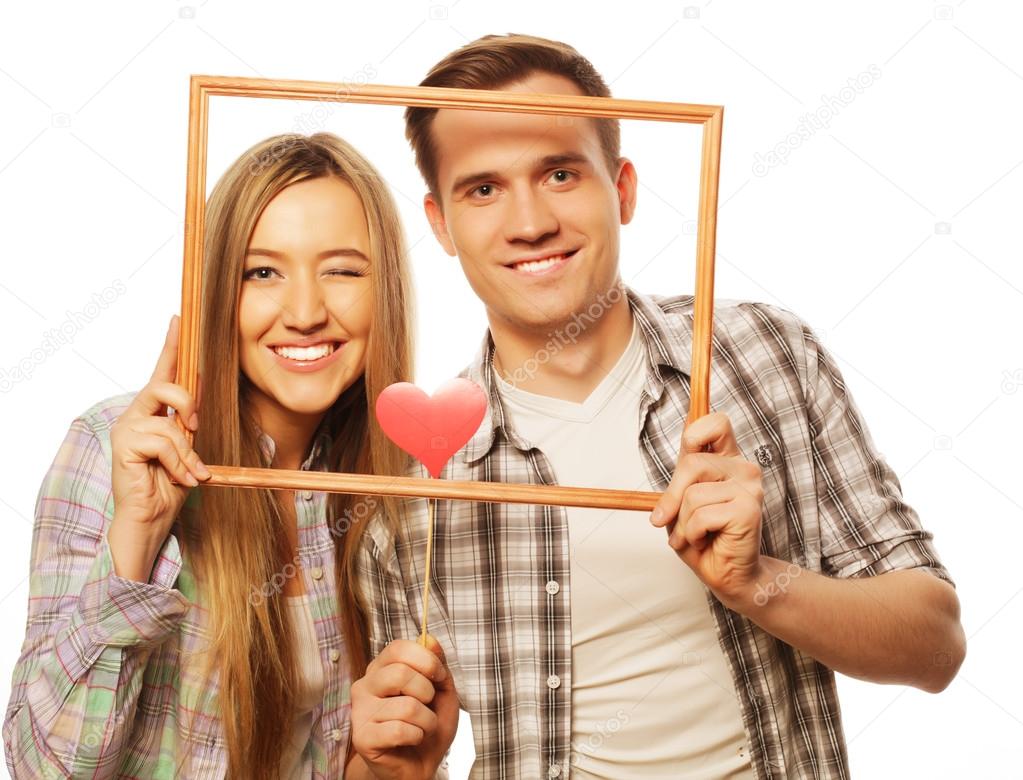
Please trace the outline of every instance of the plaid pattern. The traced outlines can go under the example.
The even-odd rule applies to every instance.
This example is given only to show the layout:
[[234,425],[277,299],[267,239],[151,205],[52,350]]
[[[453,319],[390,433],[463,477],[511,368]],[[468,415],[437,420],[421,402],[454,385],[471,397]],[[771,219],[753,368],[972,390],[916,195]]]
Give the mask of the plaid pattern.
[[[172,533],[161,551],[148,584],[131,581],[115,575],[105,535],[113,515],[110,427],[134,396],[129,393],[101,402],[73,421],[38,494],[33,535],[27,633],[15,671],[3,731],[8,769],[15,778],[222,778],[226,769],[226,748],[220,723],[216,678],[208,685],[201,678],[201,651],[206,647],[204,611],[197,601],[196,583]],[[325,493],[296,494],[300,559],[325,675],[324,699],[315,713],[307,756],[314,778],[341,777],[348,746],[350,712],[349,683],[344,644],[338,628],[333,543],[325,517]],[[320,435],[302,469],[320,467],[328,438]],[[260,446],[269,465],[275,445],[264,433]]]
[[[922,568],[951,583],[915,511],[902,500],[899,480],[877,450],[833,358],[797,315],[766,303],[718,301],[715,313],[710,406],[729,415],[743,458],[760,462],[764,489],[762,553],[831,577],[865,577],[899,569]],[[437,505],[429,627],[444,647],[463,705],[472,718],[476,755],[473,778],[568,777],[572,764],[570,708],[572,686],[568,524],[563,507],[440,501]],[[755,775],[759,778],[847,778],[849,773],[833,672],[722,605],[707,591],[721,646],[733,675]],[[648,356],[647,378],[640,404],[642,427],[639,445],[652,486],[663,491],[676,467],[688,407],[694,296],[648,297],[626,289]],[[361,574],[371,612],[372,653],[396,638],[414,638],[419,632],[426,503],[415,501],[394,540],[378,525],[370,529],[360,558]],[[490,409],[475,437],[448,463],[442,478],[553,485],[556,479],[543,453],[518,436],[506,420],[493,376],[493,343],[488,332],[476,361],[462,373],[486,389]]]

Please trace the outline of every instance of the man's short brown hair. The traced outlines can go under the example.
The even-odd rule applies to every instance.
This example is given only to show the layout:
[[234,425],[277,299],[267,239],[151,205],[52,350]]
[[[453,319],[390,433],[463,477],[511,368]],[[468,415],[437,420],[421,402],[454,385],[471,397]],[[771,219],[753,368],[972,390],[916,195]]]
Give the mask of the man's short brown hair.
[[[488,35],[473,41],[448,55],[432,68],[419,86],[476,89],[499,89],[526,79],[533,73],[542,72],[565,77],[577,85],[585,96],[610,97],[611,93],[603,78],[588,60],[567,44],[529,35],[510,34],[506,35]],[[416,163],[431,192],[439,197],[437,175],[436,147],[431,134],[432,121],[438,109],[409,107],[405,111],[406,136],[414,151]],[[620,132],[618,119],[602,118],[593,120],[609,171],[614,175],[620,156]]]

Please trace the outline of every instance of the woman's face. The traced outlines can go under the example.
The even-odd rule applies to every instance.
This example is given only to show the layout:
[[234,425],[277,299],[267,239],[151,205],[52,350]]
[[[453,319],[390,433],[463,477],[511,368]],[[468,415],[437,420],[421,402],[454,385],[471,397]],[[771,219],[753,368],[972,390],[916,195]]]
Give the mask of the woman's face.
[[321,416],[364,371],[373,307],[369,231],[362,203],[351,186],[335,177],[320,177],[287,186],[267,205],[255,226],[244,263],[239,309],[241,369],[257,390],[252,399],[260,420]]

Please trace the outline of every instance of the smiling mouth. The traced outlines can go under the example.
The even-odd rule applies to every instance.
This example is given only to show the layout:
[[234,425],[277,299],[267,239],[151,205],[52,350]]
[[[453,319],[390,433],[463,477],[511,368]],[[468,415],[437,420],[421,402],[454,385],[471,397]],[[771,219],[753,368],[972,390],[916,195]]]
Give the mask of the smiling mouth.
[[546,273],[564,265],[579,250],[572,250],[564,253],[548,255],[538,259],[533,259],[520,261],[509,264],[506,267],[514,271],[522,273],[537,275]]
[[302,363],[312,363],[330,356],[345,342],[326,342],[313,346],[304,347],[284,346],[275,346],[269,347],[274,353],[286,359]]

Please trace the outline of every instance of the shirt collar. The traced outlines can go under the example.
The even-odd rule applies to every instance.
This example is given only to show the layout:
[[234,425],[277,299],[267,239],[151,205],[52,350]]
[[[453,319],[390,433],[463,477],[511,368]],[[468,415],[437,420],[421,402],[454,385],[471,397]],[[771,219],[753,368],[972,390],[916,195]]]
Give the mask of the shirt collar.
[[[656,299],[623,286],[632,312],[639,329],[647,354],[646,393],[655,401],[661,396],[664,383],[661,366],[690,378],[692,326],[687,316],[669,317],[659,305]],[[508,425],[498,390],[493,363],[495,347],[489,328],[475,359],[461,374],[483,388],[488,398],[488,409],[478,430],[462,451],[462,460],[469,465],[487,455],[493,446],[498,429],[503,429],[510,442],[520,450],[527,450],[530,446]],[[694,296],[682,296],[676,299],[683,308],[683,315],[691,310]]]
[[[313,444],[307,457],[300,467],[301,470],[327,470],[324,462],[330,448],[331,438],[327,431],[318,430],[314,437]],[[270,468],[276,451],[276,444],[270,435],[264,432],[260,432],[258,441],[265,467]]]

